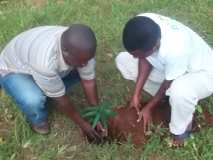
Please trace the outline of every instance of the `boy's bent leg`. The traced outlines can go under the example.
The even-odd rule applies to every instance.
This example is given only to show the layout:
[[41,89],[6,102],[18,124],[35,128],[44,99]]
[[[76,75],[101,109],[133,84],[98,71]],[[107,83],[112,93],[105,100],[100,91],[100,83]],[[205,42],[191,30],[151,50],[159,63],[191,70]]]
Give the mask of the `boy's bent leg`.
[[175,135],[180,135],[184,133],[187,129],[188,125],[192,122],[194,111],[195,113],[195,107],[200,99],[206,98],[206,97],[210,96],[213,92],[213,76],[208,74],[205,72],[199,72],[197,73],[189,73],[178,78],[178,79],[174,80],[170,87],[167,91],[166,93],[169,97],[170,96],[171,114],[170,128],[170,132]]
[[138,74],[138,59],[133,57],[132,55],[127,52],[120,52],[117,56],[115,60],[116,64],[116,66],[121,73],[124,78],[129,80],[136,81]]
[[41,90],[34,81],[32,77],[32,76],[24,74],[18,74],[12,73],[0,78],[1,79],[1,84],[2,86],[10,96],[14,99],[17,104],[18,107],[23,111],[26,116],[27,120],[33,125],[38,125],[42,124],[47,121],[47,118],[48,114],[45,106],[46,98],[46,97]]
[[[138,58],[134,58],[132,55],[127,52],[120,52],[116,58],[115,60],[116,64],[116,65],[118,69],[121,73],[124,78],[136,82],[138,74],[138,62],[139,62]],[[157,70],[155,69],[153,69],[150,74],[147,81],[146,82],[143,89],[147,92],[153,96],[155,95],[164,79],[164,75]]]

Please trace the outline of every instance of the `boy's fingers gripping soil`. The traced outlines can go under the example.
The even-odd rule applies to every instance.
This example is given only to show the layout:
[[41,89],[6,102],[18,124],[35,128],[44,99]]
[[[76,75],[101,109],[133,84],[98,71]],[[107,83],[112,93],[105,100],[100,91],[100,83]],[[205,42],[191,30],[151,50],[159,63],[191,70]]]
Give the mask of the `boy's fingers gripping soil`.
[[143,115],[144,125],[144,133],[146,133],[146,132],[151,130],[152,119],[151,115]]
[[147,129],[148,122],[147,118],[145,118],[143,114],[142,112],[143,121],[144,133],[146,133]]
[[142,111],[139,111],[138,113],[138,117],[137,122],[139,123],[143,117]]
[[89,142],[99,144],[97,143],[101,143],[102,139],[100,135],[96,132],[94,128],[92,128],[92,127],[89,123],[85,121],[85,122],[80,125],[82,125],[81,128],[86,136]]
[[135,108],[137,113],[138,114],[139,114],[141,106],[140,102],[139,104],[139,99],[134,97],[133,97],[129,104],[129,108]]
[[93,129],[91,130],[87,133],[86,132],[88,140],[88,141],[92,143],[99,144],[102,142],[102,139],[100,135]]
[[98,122],[98,125],[97,123],[95,130],[96,128],[96,130],[100,135],[102,137],[107,137],[108,134],[107,129],[104,128],[100,122]]
[[146,114],[144,114],[143,109],[141,112],[140,110],[137,121],[139,123],[143,118],[143,125],[144,131],[145,133],[148,129],[149,131],[149,125],[150,127],[151,120],[149,116],[146,116]]
[[134,108],[136,111],[138,116],[140,112],[140,109],[138,109],[142,106],[139,104],[138,106],[134,105],[129,108]]
[[97,130],[102,131],[103,131],[104,133],[105,129],[99,121],[96,126]]
[[145,134],[151,130],[151,120],[149,119],[144,118],[143,126],[144,128],[144,132]]
[[136,107],[135,108],[137,113],[139,116],[140,111],[139,107],[140,109],[140,105]]

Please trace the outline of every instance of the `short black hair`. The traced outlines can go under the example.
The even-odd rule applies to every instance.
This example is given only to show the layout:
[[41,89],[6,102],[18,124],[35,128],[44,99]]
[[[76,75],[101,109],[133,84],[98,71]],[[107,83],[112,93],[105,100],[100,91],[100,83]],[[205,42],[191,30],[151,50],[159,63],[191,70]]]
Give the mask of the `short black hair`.
[[97,43],[96,39],[95,34],[89,26],[82,24],[72,24],[68,29],[64,31],[61,37],[61,42],[62,48],[70,49],[68,48],[73,47],[86,51],[91,54],[95,54],[96,49],[97,45]]
[[147,17],[143,16],[138,16],[129,20],[126,24],[123,31],[123,44],[127,51],[130,52],[137,50],[141,50],[144,52],[146,52],[152,49],[156,44],[158,39],[161,38],[161,31],[160,26],[151,19]]

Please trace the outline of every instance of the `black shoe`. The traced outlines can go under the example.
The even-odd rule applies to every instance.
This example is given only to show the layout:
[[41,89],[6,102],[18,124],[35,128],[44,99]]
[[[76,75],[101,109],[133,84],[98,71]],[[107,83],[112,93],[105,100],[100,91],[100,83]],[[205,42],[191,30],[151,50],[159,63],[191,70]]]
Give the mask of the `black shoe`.
[[48,134],[50,132],[50,128],[48,122],[46,121],[39,124],[35,125],[32,125],[33,132],[34,130],[36,133],[43,134]]

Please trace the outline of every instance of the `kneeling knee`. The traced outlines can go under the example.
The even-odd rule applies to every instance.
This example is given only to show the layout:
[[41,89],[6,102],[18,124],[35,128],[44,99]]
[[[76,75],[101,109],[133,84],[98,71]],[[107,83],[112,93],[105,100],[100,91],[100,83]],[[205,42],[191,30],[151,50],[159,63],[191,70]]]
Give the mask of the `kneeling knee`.
[[21,104],[27,107],[29,107],[35,109],[40,108],[40,109],[44,108],[44,105],[46,101],[46,97],[44,96],[33,96],[29,97],[25,97],[22,101],[21,103],[23,103]]
[[171,87],[169,89],[169,96],[170,96],[169,100],[171,104],[173,103],[177,103],[182,104],[186,102],[193,103],[191,104],[196,104],[197,100],[193,95],[193,94],[189,88],[183,86],[180,82],[176,82],[174,81],[171,85]]

